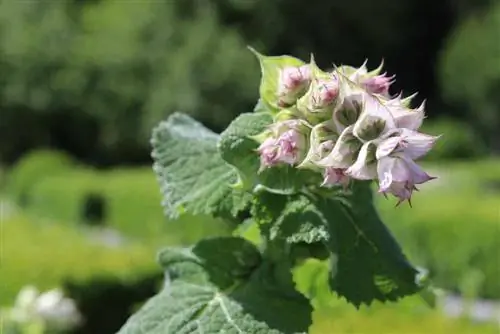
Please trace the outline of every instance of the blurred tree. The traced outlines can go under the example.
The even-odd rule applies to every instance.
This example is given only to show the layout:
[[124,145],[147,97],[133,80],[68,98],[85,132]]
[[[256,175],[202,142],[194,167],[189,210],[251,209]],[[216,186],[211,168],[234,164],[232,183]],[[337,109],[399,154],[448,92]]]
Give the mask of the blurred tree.
[[500,2],[498,2],[485,11],[474,14],[464,20],[450,37],[441,58],[441,84],[445,99],[466,112],[468,121],[474,126],[495,151],[500,152],[500,100]]
[[223,129],[236,114],[250,110],[255,102],[259,77],[258,63],[246,48],[246,43],[267,54],[293,54],[307,60],[313,51],[321,66],[344,63],[359,65],[368,57],[370,67],[375,67],[384,58],[388,73],[398,73],[394,93],[405,87],[406,94],[418,91],[429,101],[429,115],[434,116],[441,101],[435,77],[435,64],[439,50],[456,17],[494,0],[409,0],[405,1],[381,0],[374,2],[370,0],[333,1],[311,0],[216,0],[140,1],[104,0],[13,1],[0,0],[0,161],[10,162],[29,149],[44,146],[51,146],[69,151],[87,162],[99,165],[144,162],[149,159],[149,136],[152,126],[176,109],[189,113],[217,131]]
[[[215,12],[208,2],[197,2],[195,7],[181,2],[133,1],[125,2],[117,0],[95,2],[77,6],[73,0],[48,2],[35,1],[25,2],[4,1],[0,3],[1,105],[4,121],[24,127],[18,110],[28,110],[31,118],[41,118],[35,114],[51,113],[49,124],[32,122],[35,128],[25,129],[31,132],[42,131],[45,138],[40,144],[51,145],[54,141],[84,158],[106,164],[148,158],[148,139],[152,126],[175,110],[182,110],[220,130],[238,113],[253,107],[249,102],[257,96],[256,86],[259,78],[258,64],[236,32],[221,26]],[[22,139],[17,145],[10,140],[16,151],[23,150]],[[15,131],[10,131],[7,138],[16,140]],[[85,126],[86,131],[78,132],[79,125]],[[35,144],[32,140],[28,146]]]

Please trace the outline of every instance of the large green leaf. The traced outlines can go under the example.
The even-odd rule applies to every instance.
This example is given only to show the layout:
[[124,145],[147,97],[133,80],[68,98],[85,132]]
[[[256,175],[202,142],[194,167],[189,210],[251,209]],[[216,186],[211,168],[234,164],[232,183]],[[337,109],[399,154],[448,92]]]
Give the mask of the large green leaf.
[[245,113],[237,117],[221,135],[218,145],[219,151],[223,159],[237,170],[239,177],[239,185],[243,189],[252,190],[256,190],[260,189],[279,194],[292,194],[297,192],[306,184],[312,182],[321,182],[317,178],[319,176],[312,172],[298,169],[288,165],[281,165],[266,169],[259,173],[260,164],[257,149],[260,144],[251,138],[261,133],[272,123],[273,119],[269,113],[260,112],[258,113]]
[[[372,203],[372,194],[368,184],[355,182],[350,189],[344,191],[340,189],[326,190],[319,194],[306,193],[289,196],[282,196],[268,193],[259,195],[258,200],[252,207],[254,218],[260,225],[262,231],[271,242],[286,242],[290,244],[291,256],[298,260],[308,257],[316,257],[322,259],[329,256],[331,264],[330,285],[333,290],[358,307],[362,303],[370,304],[373,300],[394,301],[401,297],[418,292],[420,285],[416,281],[417,271],[407,260],[397,242],[380,219]],[[326,245],[327,251],[323,250]]]
[[236,181],[236,172],[222,160],[217,150],[217,143],[219,136],[185,114],[179,113],[174,113],[165,121],[160,123],[153,131],[152,140],[154,167],[164,198],[163,205],[167,216],[175,218],[184,211],[194,214],[233,214],[244,207],[249,198],[242,193],[234,190],[229,186]]
[[323,215],[309,198],[300,194],[285,196],[269,193],[263,193],[258,195],[257,200],[253,205],[252,210],[255,220],[261,225],[261,230],[266,233],[269,240],[281,240],[290,243],[303,243],[310,244],[320,242],[327,242],[329,238],[329,232]]
[[370,304],[373,300],[386,301],[395,301],[399,298],[416,293],[421,288],[416,279],[418,272],[408,261],[397,242],[379,217],[372,201],[372,192],[367,182],[354,182],[349,191],[339,192],[337,196],[330,198],[321,196],[317,198],[316,203],[326,220],[330,236],[328,246],[332,252],[330,285],[332,289],[358,307],[362,303]]
[[[164,289],[156,296],[151,299],[134,315],[126,323],[118,334],[171,334],[196,333],[217,334],[222,333],[271,334],[307,332],[311,322],[312,307],[307,299],[296,291],[284,291],[283,284],[274,278],[274,264],[267,262],[261,262],[257,248],[244,239],[233,237],[204,240],[190,250],[180,250],[168,249],[160,255],[160,260],[168,271],[173,268],[184,273],[166,284]],[[198,266],[199,272],[185,270],[189,265]],[[201,271],[206,279],[199,279]]]

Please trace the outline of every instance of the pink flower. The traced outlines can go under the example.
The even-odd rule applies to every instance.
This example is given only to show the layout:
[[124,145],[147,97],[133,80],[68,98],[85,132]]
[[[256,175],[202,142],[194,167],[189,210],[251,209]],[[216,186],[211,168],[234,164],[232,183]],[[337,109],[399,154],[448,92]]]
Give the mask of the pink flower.
[[395,82],[395,76],[386,76],[386,73],[379,75],[373,77],[367,78],[362,81],[362,85],[370,92],[376,94],[380,94],[385,96],[389,96],[389,89],[391,85]]
[[350,180],[349,176],[344,173],[346,169],[342,168],[338,168],[328,167],[324,169],[323,176],[324,177],[323,182],[320,186],[325,186],[342,185],[345,189],[348,185]]
[[431,150],[439,136],[433,136],[403,128],[404,129],[397,129],[391,136],[380,143],[377,149],[376,154],[377,159],[396,153],[401,152],[407,157],[414,160],[421,158]]
[[398,154],[391,156],[386,156],[378,161],[377,171],[379,182],[379,193],[385,194],[390,193],[399,199],[397,205],[398,205],[407,199],[411,206],[411,197],[414,190],[418,190],[415,185],[427,182],[436,178],[429,175],[424,171],[412,160],[402,154]]

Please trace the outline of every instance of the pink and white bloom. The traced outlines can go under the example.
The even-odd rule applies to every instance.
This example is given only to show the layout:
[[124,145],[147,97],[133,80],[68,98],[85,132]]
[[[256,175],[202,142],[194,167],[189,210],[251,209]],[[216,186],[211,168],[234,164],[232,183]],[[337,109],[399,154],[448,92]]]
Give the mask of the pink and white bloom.
[[429,175],[424,171],[412,160],[401,153],[384,157],[378,161],[377,167],[377,171],[379,182],[379,193],[385,194],[390,193],[399,199],[397,205],[406,200],[411,204],[411,198],[413,191],[418,189],[414,185],[421,184],[436,178]]
[[394,153],[402,153],[407,157],[413,160],[419,159],[428,153],[432,148],[439,137],[440,136],[433,136],[403,128],[394,131],[391,136],[380,143],[377,148],[376,154],[376,158],[379,159]]

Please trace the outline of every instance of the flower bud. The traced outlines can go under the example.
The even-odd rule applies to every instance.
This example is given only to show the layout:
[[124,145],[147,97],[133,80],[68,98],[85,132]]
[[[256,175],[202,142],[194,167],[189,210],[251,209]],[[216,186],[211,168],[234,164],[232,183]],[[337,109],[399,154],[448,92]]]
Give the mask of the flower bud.
[[306,150],[307,144],[307,137],[306,132],[308,129],[301,120],[286,120],[272,125],[269,130],[270,136],[262,142],[258,149],[260,156],[261,165],[260,170],[283,163],[291,165],[296,165],[302,160]]
[[317,79],[316,84],[316,90],[313,90],[312,98],[314,109],[320,109],[326,107],[334,102],[338,95],[339,91],[339,83],[337,78],[333,76],[329,79]]
[[361,83],[366,90],[371,93],[387,96],[389,95],[389,89],[391,85],[395,82],[394,77],[396,76],[392,76],[388,77],[384,72],[384,74],[371,77],[363,79]]
[[318,114],[331,112],[337,104],[341,103],[339,76],[335,72],[331,73],[324,72],[318,68],[314,62],[314,59],[311,59],[311,83],[308,90],[297,102],[297,108],[308,118],[308,113]]
[[299,67],[297,66],[292,66],[284,67],[280,72],[278,87],[278,105],[285,107],[289,106],[295,103],[299,95],[305,93],[307,86],[310,82],[311,78],[311,73],[310,66],[307,64]]
[[279,163],[278,158],[278,149],[277,140],[273,138],[268,138],[258,147],[258,151],[260,155],[260,172],[266,168],[271,167]]
[[345,188],[348,186],[350,179],[345,173],[345,169],[341,168],[338,168],[328,167],[324,169],[323,176],[323,182],[320,186],[328,186],[341,185]]

